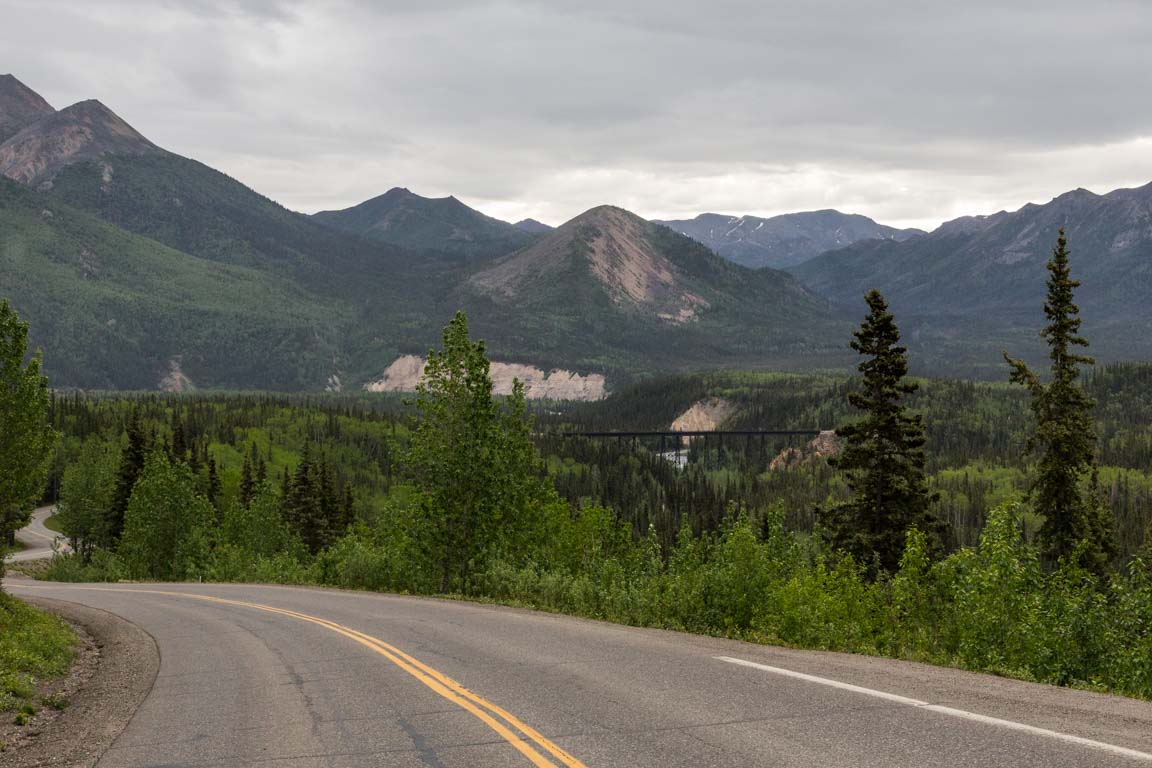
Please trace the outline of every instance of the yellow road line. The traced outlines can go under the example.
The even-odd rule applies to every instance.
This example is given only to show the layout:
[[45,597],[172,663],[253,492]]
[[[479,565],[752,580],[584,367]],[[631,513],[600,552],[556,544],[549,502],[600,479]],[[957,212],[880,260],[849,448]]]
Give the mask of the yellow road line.
[[[193,593],[156,590],[101,587],[62,587],[66,589],[151,594],[178,597],[249,608],[287,616],[323,627],[349,638],[383,656],[404,671],[441,696],[471,713],[507,741],[538,768],[555,768],[556,764],[523,739],[515,731],[520,732],[567,768],[586,768],[584,764],[504,709],[471,691],[456,681],[388,643],[343,625],[315,616],[272,606]],[[54,589],[46,585],[20,585],[25,588]]]
[[55,540],[55,536],[50,536],[28,528],[18,531],[18,533],[23,534],[28,534],[51,542]]

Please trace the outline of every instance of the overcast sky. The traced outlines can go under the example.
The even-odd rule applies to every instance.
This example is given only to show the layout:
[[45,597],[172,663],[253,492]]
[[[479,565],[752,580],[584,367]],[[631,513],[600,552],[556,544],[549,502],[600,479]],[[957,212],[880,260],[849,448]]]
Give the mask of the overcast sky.
[[761,215],[833,207],[896,225],[929,227],[959,215],[1014,209],[1082,186],[1097,192],[1152,182],[1152,0],[968,0],[640,1],[323,0],[0,0],[0,72],[10,71],[57,106],[97,97],[156,143],[225,171],[286,206],[306,212],[345,207],[400,185],[427,196],[454,195],[491,215],[512,220],[530,216],[556,224],[594,205],[611,202],[652,218],[675,218],[707,211]]

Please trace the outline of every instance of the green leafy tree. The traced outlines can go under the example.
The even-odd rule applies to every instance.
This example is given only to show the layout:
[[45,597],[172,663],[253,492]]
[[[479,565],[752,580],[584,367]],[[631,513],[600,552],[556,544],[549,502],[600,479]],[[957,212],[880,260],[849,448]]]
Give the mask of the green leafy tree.
[[49,467],[57,437],[48,420],[51,396],[46,377],[41,374],[41,357],[38,351],[28,360],[28,324],[21,321],[6,299],[0,302],[0,576],[3,569],[2,549],[13,542],[15,531],[28,523],[30,509],[45,491]]
[[172,464],[164,451],[153,451],[146,459],[144,470],[134,487],[125,517],[125,527],[118,551],[132,577],[160,580],[184,580],[200,574],[208,560],[210,529],[216,513],[210,502],[197,491],[197,477],[185,464]]
[[65,469],[58,506],[58,521],[73,550],[87,563],[96,549],[111,549],[115,543],[111,532],[112,522],[110,516],[116,485],[120,454],[115,445],[94,437],[85,442],[76,460]]
[[235,502],[225,507],[220,528],[220,540],[250,555],[269,557],[285,552],[298,553],[303,551],[303,546],[284,520],[278,495],[271,484],[264,482],[254,487],[251,501],[245,505]]
[[414,402],[419,415],[406,463],[418,486],[418,501],[423,529],[419,538],[425,548],[425,556],[438,566],[441,591],[466,590],[471,573],[485,558],[498,553],[510,558],[524,555],[539,538],[543,512],[553,493],[543,477],[530,434],[522,383],[515,381],[512,394],[503,405],[495,398],[483,341],[471,341],[465,315],[460,311],[444,330],[442,350],[432,350]]
[[915,528],[927,536],[932,552],[942,551],[948,533],[946,524],[930,510],[939,496],[929,491],[925,470],[925,435],[922,417],[909,414],[902,398],[916,391],[918,384],[905,380],[908,370],[906,348],[899,345],[899,330],[883,296],[874,289],[865,298],[870,310],[850,346],[866,358],[857,366],[861,376],[860,388],[848,395],[849,404],[865,413],[864,419],[836,430],[845,443],[841,454],[829,462],[844,473],[854,498],[849,502],[823,510],[821,516],[826,535],[834,548],[850,553],[874,575],[881,571],[894,573],[901,560],[909,530]]
[[1081,384],[1081,366],[1094,364],[1093,358],[1074,351],[1089,345],[1080,333],[1081,319],[1073,294],[1080,283],[1071,278],[1066,235],[1060,228],[1057,243],[1047,267],[1049,273],[1044,311],[1049,324],[1040,333],[1049,345],[1050,381],[1045,385],[1024,361],[1003,356],[1011,368],[1010,381],[1025,386],[1031,395],[1031,408],[1037,423],[1028,448],[1040,454],[1036,473],[1031,483],[1029,497],[1034,510],[1045,517],[1038,534],[1043,554],[1050,564],[1064,558],[1098,574],[1107,570],[1113,553],[1112,525],[1097,488],[1096,433],[1092,413],[1095,403]]

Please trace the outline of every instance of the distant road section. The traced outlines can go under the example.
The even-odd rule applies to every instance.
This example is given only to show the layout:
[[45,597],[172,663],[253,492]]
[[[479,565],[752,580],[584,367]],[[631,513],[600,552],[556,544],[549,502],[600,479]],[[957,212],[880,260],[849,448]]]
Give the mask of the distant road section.
[[161,650],[161,668],[154,687],[134,718],[98,763],[99,768],[220,765],[286,768],[579,766],[677,768],[768,766],[880,768],[970,767],[1073,768],[1152,765],[1152,703],[870,657],[798,651],[461,602],[317,589],[245,585],[155,584],[60,585],[9,579],[6,588],[19,595],[76,602],[122,616],[152,634]]
[[27,549],[8,555],[7,560],[11,562],[26,561],[47,558],[53,555],[53,542],[59,540],[60,549],[66,549],[63,543],[64,538],[44,526],[44,521],[55,513],[55,507],[43,507],[34,511],[30,525],[17,532],[15,537],[25,545]]

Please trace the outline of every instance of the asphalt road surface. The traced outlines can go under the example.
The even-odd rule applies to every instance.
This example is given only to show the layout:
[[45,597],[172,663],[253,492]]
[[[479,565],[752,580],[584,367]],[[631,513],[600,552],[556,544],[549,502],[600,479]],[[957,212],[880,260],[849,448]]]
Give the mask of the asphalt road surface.
[[26,549],[9,555],[6,559],[11,562],[33,560],[51,557],[53,553],[53,543],[60,535],[44,527],[44,521],[55,512],[55,507],[43,507],[34,511],[31,522],[28,526],[17,532],[16,536],[19,541],[26,545]]
[[17,594],[77,602],[115,613],[152,633],[161,652],[161,668],[151,693],[98,765],[102,768],[149,766],[269,766],[291,768],[374,766],[650,766],[664,768],[723,766],[867,767],[1000,766],[1053,768],[1152,765],[1152,703],[875,658],[789,650],[460,602],[316,589],[241,585],[57,585],[11,579],[5,586]]

